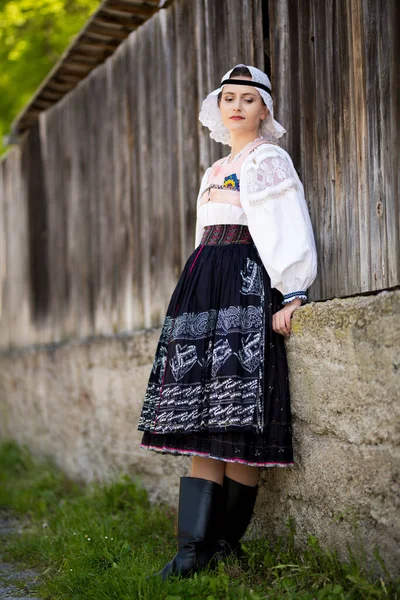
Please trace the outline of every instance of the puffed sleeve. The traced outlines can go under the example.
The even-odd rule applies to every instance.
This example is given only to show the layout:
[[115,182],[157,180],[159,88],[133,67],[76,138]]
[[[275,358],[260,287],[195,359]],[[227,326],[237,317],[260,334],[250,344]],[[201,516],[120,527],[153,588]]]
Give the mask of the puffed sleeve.
[[307,301],[307,289],[317,277],[317,254],[312,226],[302,184],[296,172],[289,154],[281,148],[274,147],[249,156],[242,166],[241,177],[241,202],[247,216],[249,229],[261,259],[271,279],[271,286],[279,290],[283,296],[282,304],[286,304],[295,298],[301,298],[303,303]]
[[209,175],[211,171],[211,166],[205,172],[202,178],[197,198],[196,209],[196,216],[195,239],[195,249],[200,243],[204,232],[204,228],[200,221],[199,212],[200,203],[202,195],[205,190],[207,186],[208,180]]

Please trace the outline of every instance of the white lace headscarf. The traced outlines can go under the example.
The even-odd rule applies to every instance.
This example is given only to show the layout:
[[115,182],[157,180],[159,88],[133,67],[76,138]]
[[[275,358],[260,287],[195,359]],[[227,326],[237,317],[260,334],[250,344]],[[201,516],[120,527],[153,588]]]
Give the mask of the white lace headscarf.
[[[223,85],[213,91],[203,100],[201,109],[199,115],[199,119],[203,125],[210,129],[210,137],[218,142],[231,146],[230,133],[223,123],[218,102],[218,94],[223,90]],[[269,110],[268,116],[261,122],[259,135],[269,141],[276,141],[287,131],[273,117],[273,101],[271,95],[266,91],[257,87],[253,87],[261,96]],[[271,84],[267,75],[262,71],[255,67],[241,64],[238,64],[226,73],[221,80],[229,79],[232,72],[236,67],[242,66],[247,68],[251,74],[253,81],[266,85],[271,90]]]

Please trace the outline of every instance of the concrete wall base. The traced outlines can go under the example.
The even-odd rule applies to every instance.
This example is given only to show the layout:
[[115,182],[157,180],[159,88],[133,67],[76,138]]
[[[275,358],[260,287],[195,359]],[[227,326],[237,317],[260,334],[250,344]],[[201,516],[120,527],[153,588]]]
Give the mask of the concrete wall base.
[[[337,548],[343,560],[347,558],[346,543],[356,547],[362,543],[372,565],[375,544],[392,575],[400,575],[400,447],[400,402],[400,289],[370,295],[308,304],[295,311],[292,320],[292,335],[286,342],[290,373],[295,455],[295,467],[285,469],[263,469],[254,518],[248,534],[268,536],[272,540],[285,533],[288,516],[295,517],[298,547],[305,544],[309,534],[317,535],[324,547]],[[53,456],[60,467],[74,479],[90,481],[110,481],[120,472],[138,475],[148,490],[152,501],[162,500],[176,506],[180,476],[190,473],[190,458],[164,455],[138,448],[141,436],[136,427],[159,333],[159,328],[129,334],[0,353],[0,437],[25,443],[37,454]]]

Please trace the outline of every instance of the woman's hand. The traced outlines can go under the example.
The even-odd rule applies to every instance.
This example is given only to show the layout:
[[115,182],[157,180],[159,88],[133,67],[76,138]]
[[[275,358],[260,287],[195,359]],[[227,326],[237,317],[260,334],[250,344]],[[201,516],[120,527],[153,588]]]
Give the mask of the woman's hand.
[[290,332],[291,316],[295,309],[300,306],[302,302],[300,298],[294,298],[291,302],[287,303],[282,309],[273,314],[272,319],[272,327],[275,332],[283,335],[286,337],[290,336]]

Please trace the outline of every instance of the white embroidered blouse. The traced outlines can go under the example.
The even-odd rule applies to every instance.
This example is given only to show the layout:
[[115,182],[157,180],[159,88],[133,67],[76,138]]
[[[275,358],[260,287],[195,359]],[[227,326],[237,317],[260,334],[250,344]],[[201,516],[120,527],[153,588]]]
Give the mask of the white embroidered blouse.
[[205,171],[197,198],[197,213],[195,243],[196,247],[200,244],[205,226],[219,224],[238,224],[247,225],[261,259],[271,279],[271,286],[279,290],[283,296],[283,305],[296,298],[301,298],[302,302],[307,302],[307,289],[317,277],[317,254],[312,226],[302,184],[295,169],[291,158],[287,151],[276,144],[258,139],[245,147],[236,160],[228,162],[226,157],[217,161]]

